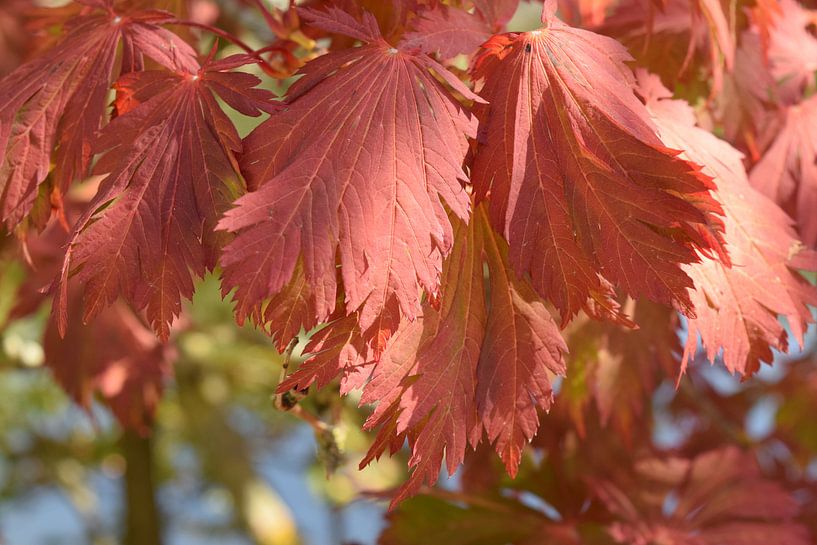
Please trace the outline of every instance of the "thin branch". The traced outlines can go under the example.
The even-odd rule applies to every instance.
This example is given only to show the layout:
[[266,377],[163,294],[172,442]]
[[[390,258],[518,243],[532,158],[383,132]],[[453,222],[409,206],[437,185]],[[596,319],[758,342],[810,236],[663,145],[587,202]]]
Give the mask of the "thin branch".
[[246,52],[249,56],[253,57],[256,61],[267,74],[272,77],[279,77],[280,72],[273,67],[263,58],[259,52],[252,48],[236,36],[224,30],[209,25],[187,20],[175,19],[168,23],[196,28],[207,31],[232,43]]

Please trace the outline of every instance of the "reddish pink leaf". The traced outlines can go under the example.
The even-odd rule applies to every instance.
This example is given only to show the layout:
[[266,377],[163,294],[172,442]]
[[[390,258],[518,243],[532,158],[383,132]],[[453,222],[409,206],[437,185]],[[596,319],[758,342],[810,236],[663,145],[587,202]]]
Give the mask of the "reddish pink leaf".
[[705,256],[700,263],[687,266],[686,270],[696,283],[691,295],[697,317],[689,320],[689,336],[684,355],[684,365],[695,352],[700,332],[709,359],[713,360],[722,350],[724,363],[730,371],[747,375],[757,371],[761,361],[772,362],[772,349],[785,352],[787,348],[787,333],[777,318],[784,315],[800,343],[806,326],[814,320],[807,306],[817,304],[817,290],[797,272],[796,267],[817,270],[817,256],[802,249],[789,218],[773,203],[749,185],[739,152],[707,131],[696,127],[693,112],[686,102],[670,99],[671,95],[654,76],[640,72],[641,91],[658,126],[660,135],[668,146],[686,149],[683,156],[704,166],[704,172],[712,176],[718,186],[718,196],[725,212],[726,237],[733,266],[729,268]]
[[[146,326],[121,300],[101,313],[93,325],[82,325],[79,315],[72,320],[64,338],[52,322],[46,330],[44,343],[46,363],[53,373],[55,378],[76,403],[89,410],[96,393],[110,406],[121,425],[143,433],[148,433],[166,381],[172,374],[173,351],[160,343]],[[79,293],[73,292],[71,309],[80,309]]]
[[92,143],[104,120],[105,108],[119,43],[140,58],[144,53],[163,65],[173,69],[196,70],[195,51],[179,38],[158,26],[172,18],[169,14],[154,11],[116,12],[106,2],[92,5],[106,9],[106,14],[87,7],[86,14],[72,21],[68,33],[54,48],[19,68],[0,82],[0,149],[4,153],[0,169],[0,220],[12,227],[19,223],[31,210],[40,188],[49,173],[54,152],[54,185],[63,193],[71,182],[86,175],[92,156]]
[[233,108],[247,115],[260,115],[260,108],[271,108],[268,93],[253,88],[260,81],[253,75],[226,71],[249,61],[243,56],[213,62],[195,73],[142,72],[125,75],[115,86],[121,91],[120,109],[131,111],[113,120],[102,132],[95,151],[104,152],[94,170],[98,173],[108,173],[87,212],[76,224],[63,267],[60,291],[54,309],[61,332],[66,332],[65,287],[69,272],[86,285],[84,319],[86,323],[121,294],[137,309],[144,309],[152,327],[163,340],[168,338],[171,323],[181,310],[181,299],[192,297],[194,276],[200,276],[215,265],[218,251],[225,241],[225,235],[212,233],[218,218],[244,188],[233,168],[233,154],[241,150],[241,141],[232,123],[215,100],[217,95]]
[[[550,379],[553,374],[563,374],[565,345],[546,307],[528,284],[516,278],[507,263],[507,247],[489,225],[484,210],[479,210],[468,227],[458,223],[455,232],[455,246],[444,268],[443,279],[444,291],[439,310],[426,303],[422,317],[413,322],[405,321],[387,347],[361,397],[361,403],[378,403],[367,423],[368,427],[384,424],[378,446],[390,443],[382,436],[397,437],[408,435],[412,450],[410,464],[414,469],[411,478],[395,499],[395,503],[416,492],[421,484],[436,481],[444,454],[449,473],[453,473],[462,461],[468,444],[474,446],[481,440],[484,429],[512,475],[516,473],[523,446],[535,435],[539,424],[537,409],[549,409],[552,397]],[[488,286],[484,284],[483,269],[487,264]]]
[[736,44],[726,15],[719,0],[666,0],[660,8],[651,0],[623,0],[598,29],[603,33],[612,36],[626,45],[639,64],[658,74],[666,81],[673,84],[679,80],[687,85],[697,84],[699,72],[705,71],[712,74],[712,94],[718,94],[723,86],[724,71],[731,72],[734,65]]
[[750,179],[752,185],[764,194],[773,199],[797,221],[800,235],[805,243],[812,248],[817,247],[817,160],[817,94],[799,104],[789,107],[786,112],[785,125],[758,164],[752,169]]
[[817,11],[804,9],[796,0],[780,0],[781,15],[776,18],[769,37],[768,59],[771,73],[778,85],[777,94],[784,103],[791,104],[800,100],[807,87],[814,84],[814,74],[817,69],[817,39],[813,33],[814,26],[817,22]]
[[375,350],[371,349],[361,334],[358,325],[358,315],[352,314],[332,321],[314,335],[305,350],[309,357],[297,370],[278,386],[277,392],[282,393],[291,389],[304,390],[313,384],[318,388],[322,388],[341,375],[341,393],[345,394],[363,386],[371,373]]
[[473,4],[487,22],[495,28],[502,27],[509,22],[519,7],[520,0],[472,0]]
[[[333,313],[336,302],[336,258],[340,263],[347,313],[360,311],[361,331],[370,329],[393,299],[410,319],[419,314],[421,290],[436,293],[443,258],[451,249],[452,232],[443,201],[461,218],[468,218],[468,197],[462,186],[466,179],[461,166],[467,147],[466,137],[474,135],[475,122],[433,74],[438,75],[465,97],[477,99],[461,82],[427,56],[392,47],[379,37],[360,47],[331,53],[306,64],[302,78],[289,89],[287,108],[254,131],[246,140],[247,153],[240,160],[250,187],[259,189],[238,200],[235,208],[229,211],[219,227],[237,233],[237,239],[226,248],[222,261],[226,289],[237,287],[237,316],[240,321],[289,282],[299,258],[303,260],[305,275],[316,296],[313,314],[321,321]],[[376,30],[370,14],[350,32],[363,39]],[[332,12],[337,24],[352,25],[348,17]]]
[[535,289],[558,307],[565,322],[592,297],[601,299],[608,290],[605,279],[633,296],[643,296],[691,312],[691,303],[687,290],[693,284],[680,266],[699,260],[696,249],[707,253],[719,250],[718,205],[709,194],[712,184],[695,165],[676,157],[677,152],[662,145],[645,109],[632,92],[633,77],[624,63],[630,58],[617,42],[592,33],[568,27],[545,11],[546,27],[536,32],[496,35],[485,46],[474,67],[474,76],[485,82],[481,93],[491,104],[478,110],[482,126],[471,178],[480,197],[489,199],[492,220],[510,242],[510,259],[518,273],[530,273]]
[[491,35],[493,30],[492,25],[483,18],[479,12],[473,14],[463,10],[439,5],[436,9],[426,10],[413,22],[412,31],[405,36],[403,43],[405,47],[416,47],[427,52],[439,52],[442,58],[450,59],[460,54],[471,54]]
[[578,318],[570,326],[567,333],[569,350],[568,367],[570,371],[562,384],[556,403],[556,409],[566,411],[581,436],[585,437],[598,421],[605,427],[609,426],[630,444],[649,416],[649,397],[662,379],[677,375],[677,356],[680,346],[677,333],[677,315],[671,309],[643,300],[637,302],[629,300],[625,309],[637,325],[637,329],[623,327],[617,324]]
[[630,545],[647,545],[655,543],[670,545],[755,545],[769,543],[784,545],[806,545],[810,543],[807,530],[794,520],[799,510],[796,500],[777,483],[762,477],[752,456],[731,448],[705,452],[693,459],[677,458],[654,458],[641,460],[636,464],[634,475],[618,484],[597,482],[592,484],[600,499],[618,520],[609,526],[610,535],[619,543]]
[[488,300],[489,312],[478,367],[477,401],[480,424],[502,458],[511,476],[515,476],[521,457],[522,447],[532,439],[539,427],[538,409],[549,410],[552,398],[550,379],[553,375],[565,375],[564,355],[567,351],[567,347],[546,307],[528,282],[518,279],[508,264],[508,246],[493,229],[486,218],[480,223],[483,231],[483,253],[487,262],[490,279]]

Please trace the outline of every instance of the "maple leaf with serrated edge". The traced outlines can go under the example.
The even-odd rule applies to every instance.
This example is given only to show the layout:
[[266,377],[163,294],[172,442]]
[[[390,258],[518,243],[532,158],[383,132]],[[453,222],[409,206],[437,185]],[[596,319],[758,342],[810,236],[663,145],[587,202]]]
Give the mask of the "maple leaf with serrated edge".
[[700,334],[711,361],[722,351],[724,364],[732,372],[748,375],[758,370],[761,361],[772,363],[773,349],[784,352],[788,347],[786,331],[777,316],[785,316],[795,336],[801,344],[806,326],[814,321],[807,305],[817,305],[817,291],[796,269],[817,270],[817,255],[805,250],[798,240],[791,221],[781,209],[749,185],[739,152],[707,131],[696,127],[694,113],[685,101],[671,100],[671,94],[655,76],[639,70],[640,92],[645,98],[664,142],[669,146],[685,149],[684,156],[704,166],[704,171],[713,177],[718,186],[717,196],[725,212],[726,237],[733,267],[727,268],[717,261],[704,257],[700,263],[684,267],[696,284],[691,294],[696,316],[688,321],[689,334],[683,357],[683,368],[695,352]]
[[[806,9],[795,0],[779,0],[780,12],[769,32],[769,45],[766,51],[770,71],[777,84],[776,96],[785,104],[792,104],[802,100],[804,91],[810,85],[814,85],[814,74],[817,69],[817,39],[813,32],[814,25],[817,24],[817,11]],[[763,28],[757,28],[757,32],[762,36]]]
[[94,151],[102,153],[94,172],[107,174],[87,211],[75,225],[63,265],[53,313],[62,334],[67,330],[66,292],[69,274],[85,285],[85,309],[83,319],[87,322],[121,295],[137,309],[145,311],[151,326],[163,340],[168,339],[171,323],[180,314],[182,298],[192,297],[194,276],[200,277],[215,266],[218,251],[226,241],[226,233],[213,232],[217,220],[244,188],[235,170],[233,155],[241,150],[241,138],[217,101],[216,96],[243,115],[258,116],[262,110],[275,110],[270,93],[254,88],[261,81],[253,75],[229,71],[253,60],[240,55],[210,62],[194,73],[158,71],[135,72],[125,75],[114,85],[121,93],[118,110],[128,112],[114,119],[102,132]]
[[534,288],[557,306],[565,323],[591,298],[610,299],[605,279],[632,296],[645,296],[690,314],[692,305],[687,291],[693,283],[680,266],[699,260],[696,250],[721,253],[719,207],[708,191],[715,187],[696,165],[677,157],[678,152],[662,145],[646,110],[633,93],[633,76],[624,63],[631,59],[621,45],[609,38],[566,26],[554,17],[555,2],[547,1],[543,15],[544,28],[534,32],[497,35],[487,42],[473,67],[475,79],[484,81],[481,94],[490,104],[474,108],[482,124],[471,177],[479,198],[489,200],[492,221],[510,243],[510,260],[517,272],[530,274]]
[[[235,289],[237,320],[258,314],[257,307],[288,284],[300,259],[303,263],[305,278],[316,294],[313,313],[321,322],[333,313],[336,305],[336,264],[339,260],[347,313],[359,312],[361,332],[369,330],[394,303],[411,319],[419,314],[421,291],[437,292],[443,257],[449,253],[454,235],[442,201],[462,220],[470,215],[462,163],[467,150],[467,138],[475,135],[476,123],[434,74],[467,99],[480,100],[457,79],[428,56],[389,45],[380,36],[374,18],[366,14],[361,22],[334,7],[325,12],[301,11],[303,19],[334,32],[342,32],[365,42],[361,47],[329,53],[308,63],[302,71],[303,77],[290,88],[285,109],[257,128],[246,140],[241,166],[252,192],[238,200],[218,226],[238,235],[221,257],[225,290]],[[380,329],[394,329],[396,321]]]
[[[504,462],[510,474],[515,476],[524,446],[535,435],[539,424],[538,409],[549,409],[552,398],[550,376],[564,374],[565,344],[544,303],[525,281],[517,278],[508,265],[506,244],[494,231],[482,206],[475,213],[469,226],[457,222],[454,248],[444,267],[443,278],[444,291],[438,309],[429,302],[425,305],[422,317],[412,322],[405,320],[387,346],[361,396],[361,403],[378,403],[366,424],[367,428],[381,426],[379,436],[364,463],[379,455],[386,448],[400,447],[403,436],[408,436],[412,454],[409,464],[414,469],[411,477],[394,499],[393,505],[416,492],[423,482],[435,483],[444,455],[448,473],[453,473],[462,461],[468,444],[477,445],[485,432]],[[483,269],[487,267],[487,286]]]
[[[114,415],[121,425],[144,434],[149,433],[155,412],[161,399],[165,383],[172,374],[172,363],[175,358],[175,350],[159,342],[138,316],[122,301],[117,301],[111,307],[104,309],[92,325],[83,325],[78,315],[71,321],[66,335],[62,336],[52,322],[47,325],[43,342],[46,364],[56,380],[75,402],[87,411],[91,410],[95,394],[99,395],[111,408]],[[73,312],[81,308],[79,290],[73,289],[71,295]]]
[[[4,153],[0,169],[0,219],[11,229],[31,211],[39,190],[49,173],[54,152],[53,182],[55,191],[63,194],[71,182],[85,175],[91,162],[93,142],[104,120],[105,108],[116,59],[117,48],[119,43],[130,58],[146,55],[162,65],[171,69],[194,71],[198,66],[194,50],[174,34],[158,26],[174,19],[171,14],[154,10],[117,12],[111,3],[100,1],[85,1],[85,14],[72,20],[65,36],[50,50],[14,71],[0,82],[0,148]],[[123,60],[123,68],[131,63]]]
[[800,235],[805,244],[812,248],[817,248],[817,166],[817,94],[800,103],[787,108],[783,127],[759,162],[755,165],[750,174],[750,183],[765,195],[774,200],[797,221]]
[[492,26],[485,20],[480,12],[471,13],[465,10],[441,5],[434,8],[423,11],[412,23],[410,32],[405,36],[404,43],[410,47],[416,47],[427,52],[438,52],[443,59],[450,59],[460,54],[469,54],[476,50],[493,32]]
[[472,4],[482,15],[485,20],[495,27],[501,27],[507,24],[512,18],[516,12],[520,4],[520,0],[472,0]]
[[520,0],[496,2],[488,2],[484,1],[474,2],[476,9],[473,13],[465,10],[439,4],[423,11],[411,22],[411,30],[404,38],[404,44],[409,47],[417,47],[426,52],[439,52],[442,58],[450,59],[460,54],[471,54],[494,32],[500,30],[516,11]]

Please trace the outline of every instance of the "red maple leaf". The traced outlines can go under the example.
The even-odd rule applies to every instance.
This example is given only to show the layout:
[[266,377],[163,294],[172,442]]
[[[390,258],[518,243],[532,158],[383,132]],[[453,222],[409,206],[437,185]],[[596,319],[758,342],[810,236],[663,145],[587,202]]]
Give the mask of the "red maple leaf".
[[509,22],[516,12],[519,6],[521,0],[471,0],[474,7],[478,10],[485,20],[495,28],[504,26]]
[[605,20],[598,30],[621,41],[641,65],[662,76],[665,81],[673,83],[679,81],[689,84],[696,81],[698,68],[702,67],[713,75],[712,94],[719,92],[723,84],[724,68],[730,73],[734,64],[735,44],[727,18],[719,0],[665,0],[661,6],[657,6],[655,0],[626,0],[617,6],[612,15]]
[[471,54],[493,33],[501,30],[511,18],[518,8],[519,0],[508,0],[494,1],[478,0],[473,3],[476,9],[472,12],[439,4],[423,11],[411,22],[411,31],[404,37],[405,46],[416,47],[428,52],[439,52],[443,58],[450,59],[459,54]]
[[93,151],[103,153],[95,167],[96,174],[108,173],[88,209],[75,226],[64,261],[54,313],[62,333],[66,332],[66,287],[69,273],[86,285],[84,318],[86,322],[121,295],[137,309],[145,309],[152,328],[166,341],[172,321],[181,311],[181,299],[193,296],[193,276],[201,276],[216,265],[217,253],[225,241],[225,233],[213,233],[217,220],[244,188],[234,169],[233,154],[241,150],[241,141],[232,123],[216,101],[217,96],[244,115],[258,116],[262,109],[272,110],[271,93],[253,88],[260,82],[254,75],[228,71],[253,60],[246,56],[236,56],[209,63],[193,73],[158,71],[136,72],[125,75],[114,85],[119,92],[118,109],[126,113],[114,119],[102,132]]
[[[802,99],[804,90],[814,82],[814,74],[817,69],[817,39],[812,32],[817,20],[817,11],[805,9],[801,4],[794,0],[780,0],[781,14],[775,18],[774,25],[769,32],[769,45],[767,51],[769,69],[777,84],[777,95],[784,104],[792,104]],[[762,38],[763,27],[756,29]]]
[[586,437],[597,421],[604,427],[609,426],[630,444],[648,417],[650,395],[663,379],[674,375],[677,367],[676,354],[680,345],[677,334],[677,315],[672,309],[643,300],[637,302],[628,299],[625,309],[639,328],[630,328],[614,323],[577,318],[565,332],[569,346],[568,373],[561,386],[555,405],[557,411],[564,411],[572,421],[581,437]]
[[0,221],[13,228],[30,212],[41,186],[51,170],[53,152],[53,187],[62,194],[71,182],[86,175],[92,156],[92,144],[104,120],[108,93],[116,61],[117,47],[121,42],[124,53],[123,70],[145,54],[167,68],[194,71],[197,67],[195,51],[182,40],[158,25],[172,20],[172,14],[158,11],[116,11],[109,0],[84,0],[84,14],[71,20],[66,34],[53,48],[16,70],[0,82],[0,149],[4,152],[0,167]]
[[773,349],[785,352],[787,348],[787,334],[777,315],[784,315],[801,344],[805,328],[814,321],[807,305],[817,305],[817,291],[796,269],[817,270],[817,256],[802,248],[789,217],[771,201],[749,185],[741,154],[726,142],[695,126],[694,113],[685,101],[671,100],[671,93],[663,87],[657,77],[640,71],[641,91],[657,124],[661,138],[667,145],[685,150],[684,157],[704,166],[704,172],[712,176],[718,186],[717,194],[725,213],[725,231],[732,263],[731,268],[704,256],[700,262],[684,267],[696,284],[691,294],[696,317],[689,320],[689,334],[684,355],[683,366],[695,352],[700,334],[711,361],[722,351],[724,364],[730,371],[748,375],[758,370],[761,361],[772,363]]
[[492,26],[479,11],[472,13],[464,10],[438,4],[435,8],[423,11],[412,23],[412,30],[405,36],[404,45],[411,47],[416,47],[427,52],[439,52],[441,57],[445,59],[450,59],[460,54],[469,54],[475,51],[494,31]]
[[478,100],[463,84],[428,56],[389,45],[382,38],[371,14],[358,21],[339,9],[324,12],[303,11],[303,18],[334,32],[342,32],[365,42],[361,47],[330,53],[306,64],[302,78],[289,89],[286,109],[263,124],[248,137],[241,165],[250,187],[256,190],[238,200],[218,226],[238,234],[234,242],[228,245],[222,258],[225,290],[236,288],[238,321],[257,314],[257,307],[289,283],[298,262],[302,260],[306,279],[315,294],[313,313],[321,321],[333,313],[336,303],[336,260],[340,262],[347,312],[360,311],[360,329],[366,331],[395,303],[411,319],[419,314],[421,291],[437,292],[443,257],[449,253],[454,235],[442,201],[462,219],[468,218],[469,199],[462,185],[467,180],[461,166],[467,149],[466,137],[474,136],[476,123],[434,74],[468,99]]
[[[77,404],[89,411],[97,394],[108,404],[121,425],[148,434],[166,382],[172,374],[172,363],[175,356],[173,349],[160,343],[139,317],[122,301],[117,301],[114,305],[103,310],[93,325],[83,325],[79,316],[74,316],[64,336],[59,332],[53,322],[47,326],[43,342],[46,362],[56,380]],[[73,290],[71,310],[81,309],[78,290]]]
[[482,125],[471,177],[480,198],[489,198],[492,221],[510,243],[510,259],[518,273],[529,273],[537,291],[558,306],[564,323],[592,297],[604,299],[609,291],[604,279],[635,297],[642,295],[690,313],[692,305],[687,290],[693,283],[680,266],[698,260],[696,249],[707,253],[719,248],[719,207],[708,192],[714,186],[697,166],[677,157],[678,152],[662,145],[645,109],[632,92],[632,74],[624,63],[631,58],[617,42],[593,33],[568,27],[554,18],[555,3],[547,2],[543,16],[545,28],[529,33],[497,35],[485,44],[475,64],[474,76],[485,81],[481,93],[491,104],[477,110]]
[[764,194],[773,199],[797,221],[800,235],[805,244],[813,248],[817,248],[817,170],[817,94],[796,105],[791,106],[786,110],[784,126],[762,158],[751,171],[750,178],[751,184]]
[[[549,409],[552,398],[550,377],[564,374],[565,344],[545,305],[528,283],[516,277],[507,261],[507,246],[489,224],[484,208],[479,208],[468,227],[457,222],[454,248],[444,267],[443,278],[444,291],[438,310],[429,302],[424,307],[422,317],[413,322],[405,320],[388,345],[363,392],[361,403],[378,403],[366,427],[381,426],[379,436],[364,463],[390,445],[399,447],[407,435],[413,452],[409,463],[414,469],[410,479],[395,498],[395,503],[416,492],[422,483],[436,481],[444,455],[449,473],[453,473],[462,461],[468,444],[474,446],[480,442],[484,431],[502,458],[511,476],[516,474],[523,446],[535,435],[539,424],[538,409]],[[487,286],[484,279],[485,266],[488,274]]]
[[621,479],[620,483],[594,482],[593,487],[597,495],[617,520],[608,527],[609,534],[619,543],[630,545],[748,545],[771,543],[783,545],[806,545],[810,542],[807,530],[794,520],[799,511],[796,499],[777,483],[762,477],[753,458],[732,447],[703,453],[692,459],[672,457],[642,459],[635,464],[633,475]]
[[[53,322],[46,325],[42,342],[45,354],[45,364],[52,373],[56,381],[75,402],[90,413],[94,399],[97,395],[110,406],[120,424],[142,433],[148,433],[166,381],[172,373],[172,361],[175,357],[174,349],[160,343],[139,317],[121,301],[100,315],[93,325],[83,326],[78,315],[71,322],[65,339],[60,336]],[[59,270],[62,262],[68,234],[59,222],[50,222],[42,232],[28,232],[20,245],[26,257],[25,282],[20,285],[13,297],[14,305],[10,316],[15,319],[33,315],[48,300],[47,287]],[[80,208],[80,202],[66,201],[66,212],[69,220],[73,219]],[[80,291],[75,289],[69,294],[73,302],[79,303]],[[71,312],[81,310],[81,304],[71,304]],[[4,242],[17,242],[13,237],[0,238]]]

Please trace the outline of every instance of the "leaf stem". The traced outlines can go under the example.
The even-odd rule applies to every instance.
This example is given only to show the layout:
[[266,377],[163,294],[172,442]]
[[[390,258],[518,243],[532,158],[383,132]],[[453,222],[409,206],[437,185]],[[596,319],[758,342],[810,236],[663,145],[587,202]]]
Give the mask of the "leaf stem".
[[227,31],[205,24],[187,20],[175,19],[168,23],[196,28],[207,31],[232,43],[245,51],[249,56],[253,57],[266,74],[275,78],[279,77],[279,72],[264,59],[259,52],[249,46],[239,38]]

